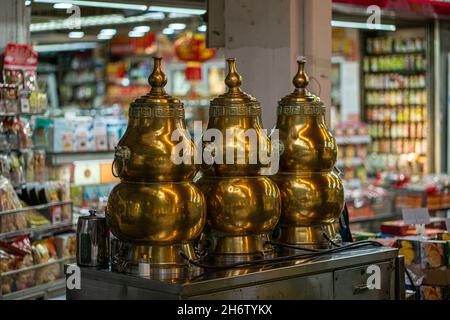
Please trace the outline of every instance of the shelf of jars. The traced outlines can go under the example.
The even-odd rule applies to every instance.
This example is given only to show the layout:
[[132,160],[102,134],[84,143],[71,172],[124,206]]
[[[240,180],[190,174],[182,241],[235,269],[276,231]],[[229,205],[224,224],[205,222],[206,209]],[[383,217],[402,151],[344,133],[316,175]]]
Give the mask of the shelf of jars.
[[362,83],[363,89],[362,102],[364,106],[366,120],[372,140],[369,150],[375,171],[400,170],[406,169],[406,173],[415,174],[422,174],[427,171],[428,133],[428,112],[429,88],[427,80],[427,54],[425,36],[418,32],[416,36],[399,33],[383,36],[369,36],[365,38],[362,61]]

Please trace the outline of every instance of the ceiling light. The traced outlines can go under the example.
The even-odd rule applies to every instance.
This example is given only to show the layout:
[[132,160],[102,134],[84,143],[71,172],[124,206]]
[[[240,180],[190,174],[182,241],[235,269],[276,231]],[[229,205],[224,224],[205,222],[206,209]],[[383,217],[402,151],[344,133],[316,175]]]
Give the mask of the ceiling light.
[[[109,14],[111,15],[90,16],[80,17],[80,28],[91,27],[109,25],[115,25],[131,23],[140,23],[148,21],[149,19],[146,15],[142,15],[136,16],[125,17],[121,14]],[[47,22],[37,23],[32,23],[30,26],[30,32],[38,32],[69,29],[70,27],[65,19],[58,19],[56,20],[51,20]]]
[[133,28],[134,31],[141,32],[145,32],[143,33],[150,31],[150,27],[148,26],[137,26]]
[[174,34],[174,30],[170,28],[167,28],[163,29],[162,33],[166,35],[170,35]]
[[207,26],[205,25],[202,25],[198,26],[197,30],[200,32],[206,32],[207,30]]
[[[108,8],[115,9],[130,10],[147,11],[148,6],[139,4],[122,3],[116,2],[98,1],[76,0],[63,0],[63,2],[78,6],[94,7],[101,8]],[[34,2],[41,3],[61,3],[62,0],[34,0]]]
[[174,30],[182,30],[186,28],[186,24],[182,23],[170,23],[168,27]]
[[116,29],[103,29],[101,30],[100,30],[99,34],[106,36],[113,36],[117,33]]
[[194,15],[202,15],[206,13],[206,11],[207,10],[203,9],[183,8],[159,6],[149,6],[148,9],[150,11],[156,11],[170,13],[176,13]]
[[161,20],[165,19],[165,14],[162,12],[148,12],[143,15],[149,19],[154,20]]
[[340,21],[332,20],[331,25],[334,27],[352,28],[361,29],[377,30],[390,31],[396,31],[396,27],[395,25],[387,24],[375,24],[358,22]]
[[132,32],[131,30],[128,34],[128,37],[142,37],[146,34],[145,33],[137,31],[132,30]]
[[98,47],[98,43],[94,42],[72,42],[70,43],[49,44],[47,45],[37,45],[33,46],[34,50],[37,52],[46,52],[67,51],[73,51],[87,49],[93,49]]
[[109,40],[114,36],[112,35],[99,33],[97,36],[97,39],[102,40]]
[[72,7],[72,4],[67,2],[63,2],[59,3],[55,3],[53,6],[54,9],[68,9]]
[[84,32],[76,31],[71,31],[73,32],[69,32],[68,37],[71,38],[83,38],[84,36]]

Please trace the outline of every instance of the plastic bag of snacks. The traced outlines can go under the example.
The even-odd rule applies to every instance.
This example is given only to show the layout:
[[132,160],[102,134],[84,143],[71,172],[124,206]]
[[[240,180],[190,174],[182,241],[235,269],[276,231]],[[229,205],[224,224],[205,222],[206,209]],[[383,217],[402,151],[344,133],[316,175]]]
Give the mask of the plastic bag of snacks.
[[[0,211],[4,211],[18,209],[22,208],[21,203],[14,189],[9,180],[2,176],[0,176]],[[25,217],[23,213],[12,214],[0,215],[0,233],[9,232],[26,228],[27,224]]]
[[[31,243],[27,236],[22,236],[15,239],[10,243],[7,243],[0,241],[0,272],[4,273],[10,271],[19,270],[34,265]],[[31,287],[35,285],[35,270],[27,270],[29,271],[18,272],[14,274],[1,277],[1,289],[3,294],[5,294]]]
[[[35,264],[42,264],[51,262],[58,258],[57,256],[54,244],[54,238],[50,238],[39,241],[33,243],[33,256]],[[50,282],[56,280],[62,276],[61,266],[59,263],[55,263],[38,269],[37,268],[35,276],[36,284],[40,284]]]

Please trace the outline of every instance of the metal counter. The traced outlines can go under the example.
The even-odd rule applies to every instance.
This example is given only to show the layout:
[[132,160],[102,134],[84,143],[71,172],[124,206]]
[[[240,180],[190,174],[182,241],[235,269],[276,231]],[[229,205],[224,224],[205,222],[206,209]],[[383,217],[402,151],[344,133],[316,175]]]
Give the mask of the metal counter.
[[[307,299],[404,299],[404,268],[403,257],[398,257],[398,249],[380,247],[368,249],[358,249],[325,256],[313,261],[304,261],[300,260],[261,268],[208,272],[194,278],[178,283],[173,283],[117,273],[107,270],[99,270],[87,268],[80,268],[81,274],[81,289],[66,290],[68,299],[186,299]],[[367,268],[372,265],[379,266],[380,289],[369,289],[367,280],[373,272]]]

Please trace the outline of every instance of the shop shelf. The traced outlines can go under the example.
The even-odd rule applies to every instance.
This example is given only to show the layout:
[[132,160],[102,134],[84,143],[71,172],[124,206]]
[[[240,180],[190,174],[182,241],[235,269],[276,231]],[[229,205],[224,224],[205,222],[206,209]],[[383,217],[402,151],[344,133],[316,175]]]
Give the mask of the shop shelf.
[[0,292],[0,300],[20,300],[35,299],[40,298],[49,299],[53,297],[57,297],[62,295],[65,293],[66,283],[65,277],[55,281],[36,286],[22,290],[14,292],[1,296]]
[[6,232],[0,234],[0,240],[5,239],[11,238],[23,235],[28,235],[33,236],[38,235],[42,235],[59,231],[69,230],[69,229],[73,228],[74,224],[72,220],[72,201],[61,201],[52,203],[33,206],[26,207],[18,209],[2,211],[0,212],[0,216],[11,215],[25,212],[33,210],[37,211],[60,207],[62,209],[63,207],[70,206],[70,213],[69,218],[63,221],[57,223],[53,223],[36,227],[22,229]]
[[46,158],[51,164],[56,165],[69,164],[75,161],[98,160],[113,160],[114,156],[114,151],[107,150],[109,151],[102,151],[70,152],[46,152]]
[[377,57],[384,56],[403,55],[416,55],[421,54],[425,55],[427,53],[423,50],[418,51],[400,52],[391,51],[393,52],[374,53],[370,53],[368,52],[364,55],[370,57],[372,56]]
[[381,214],[370,217],[365,217],[349,219],[351,224],[360,223],[368,223],[385,220],[394,219],[398,218],[398,216],[394,214],[390,213],[386,214]]
[[388,70],[370,71],[364,71],[364,73],[369,74],[389,74],[394,73],[402,75],[414,75],[427,73],[425,69],[422,70]]
[[396,88],[384,88],[370,87],[366,87],[365,90],[368,91],[399,91],[416,90],[426,90],[426,87],[422,86],[423,87],[414,87]]
[[362,144],[369,144],[371,141],[371,137],[368,135],[364,135],[362,136],[358,136],[336,137],[336,143],[339,145],[343,145]]

